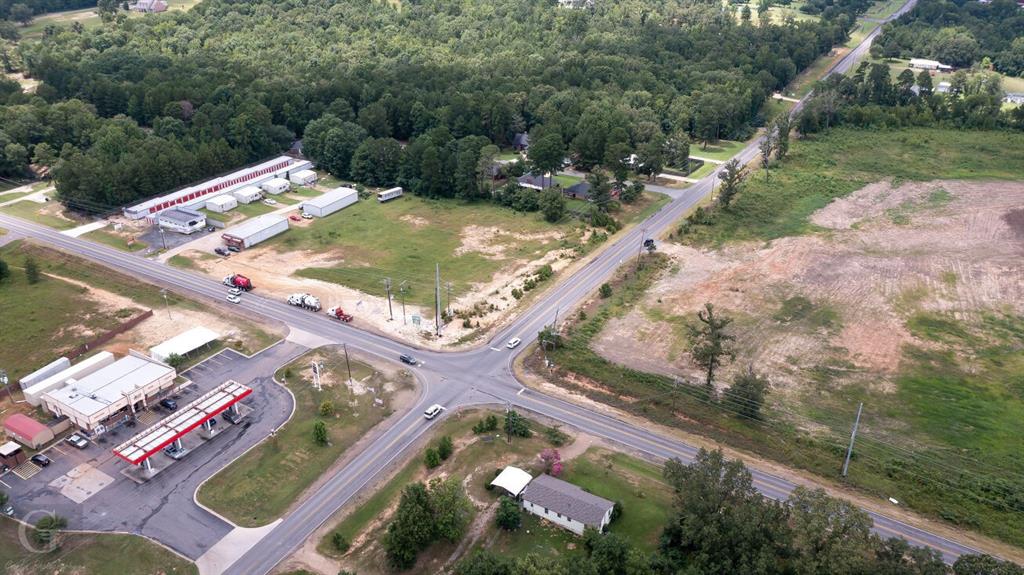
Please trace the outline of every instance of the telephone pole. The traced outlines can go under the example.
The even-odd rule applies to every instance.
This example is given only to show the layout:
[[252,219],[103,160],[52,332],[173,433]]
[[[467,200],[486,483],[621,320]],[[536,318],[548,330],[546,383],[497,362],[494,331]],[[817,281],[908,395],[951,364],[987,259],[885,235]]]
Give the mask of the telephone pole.
[[350,366],[348,351],[347,353],[347,344],[343,343],[343,347],[345,358],[348,375],[348,380],[351,385],[353,381]]
[[384,281],[387,296],[387,300],[389,309],[389,314],[390,318],[389,321],[393,321],[393,314],[391,296],[391,278],[385,278]]
[[852,429],[850,441],[843,466],[842,471],[842,476],[846,477],[848,468],[854,445],[855,439],[858,429],[863,406],[863,401],[859,405],[855,421]]
[[638,273],[637,272],[639,268],[640,260],[642,255],[647,228],[643,228],[641,236],[641,240],[635,267],[634,273]]
[[401,300],[403,321],[403,325],[407,325],[406,324],[405,295],[405,287],[406,281],[402,281],[399,286],[401,296]]
[[435,313],[436,335],[440,338],[441,332],[441,316],[440,281],[439,263],[436,264],[435,285],[435,306],[436,315]]

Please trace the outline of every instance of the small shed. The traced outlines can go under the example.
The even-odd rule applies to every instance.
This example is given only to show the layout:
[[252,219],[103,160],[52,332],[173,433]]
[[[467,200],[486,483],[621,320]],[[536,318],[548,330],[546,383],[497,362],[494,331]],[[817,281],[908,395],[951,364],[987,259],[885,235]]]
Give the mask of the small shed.
[[14,442],[8,442],[0,445],[0,463],[10,468],[16,467],[22,463],[27,459],[26,455],[18,444]]
[[237,199],[231,194],[224,194],[206,200],[205,205],[206,209],[212,212],[223,213],[237,207],[238,203]]
[[54,435],[51,429],[47,426],[21,413],[9,416],[4,422],[4,429],[8,437],[17,441],[33,449],[37,449],[54,439]]
[[199,326],[186,331],[150,349],[150,358],[166,363],[172,355],[184,356],[220,338],[219,334],[205,327]]
[[288,191],[290,188],[290,184],[288,180],[281,178],[273,178],[260,184],[260,190],[269,194],[276,195]]
[[317,173],[312,170],[307,169],[303,170],[300,170],[290,174],[289,179],[291,183],[301,186],[306,186],[314,184],[317,181],[318,177]]
[[532,480],[532,476],[528,472],[516,467],[508,466],[501,471],[489,485],[501,488],[513,497],[518,497]]
[[257,186],[246,186],[232,192],[233,197],[234,196],[238,203],[249,204],[260,200],[263,196],[262,192]]

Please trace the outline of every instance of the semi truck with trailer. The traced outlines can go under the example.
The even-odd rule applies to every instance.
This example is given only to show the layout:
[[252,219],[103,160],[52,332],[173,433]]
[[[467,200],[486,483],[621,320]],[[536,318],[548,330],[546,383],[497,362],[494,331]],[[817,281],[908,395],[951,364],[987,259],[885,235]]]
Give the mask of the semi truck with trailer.
[[224,278],[223,284],[230,287],[234,287],[246,291],[251,291],[254,287],[250,279],[245,276],[238,274],[232,274]]
[[321,307],[320,300],[314,296],[309,294],[295,293],[288,296],[287,301],[288,304],[312,311],[320,311]]

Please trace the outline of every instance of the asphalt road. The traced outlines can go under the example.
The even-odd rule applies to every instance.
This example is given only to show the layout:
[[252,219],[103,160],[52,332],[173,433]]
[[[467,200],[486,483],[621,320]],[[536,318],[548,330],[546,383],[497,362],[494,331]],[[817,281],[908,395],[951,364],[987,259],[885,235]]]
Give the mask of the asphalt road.
[[[243,315],[254,315],[312,333],[393,362],[402,353],[414,354],[423,364],[413,369],[424,390],[417,404],[292,511],[259,545],[255,546],[226,570],[226,574],[264,575],[302,544],[317,528],[377,476],[390,462],[406,453],[407,449],[436,423],[420,416],[425,407],[437,402],[450,409],[479,404],[503,404],[551,418],[572,427],[659,459],[675,457],[690,462],[697,449],[684,443],[572,403],[521,387],[510,368],[515,355],[536,338],[538,332],[591,293],[623,264],[636,257],[645,237],[658,237],[671,229],[691,207],[711,192],[718,171],[676,194],[662,209],[606,247],[573,276],[564,279],[483,346],[468,351],[448,353],[421,350],[279,302],[263,298],[256,293],[246,294],[234,309]],[[152,283],[172,289],[190,297],[223,303],[224,287],[212,279],[59,233],[51,229],[0,214],[0,222],[5,228]],[[876,531],[885,536],[900,536],[915,544],[933,547],[950,561],[975,549],[872,512]],[[784,499],[796,485],[784,478],[752,469],[756,486],[769,497]],[[845,72],[868,48],[874,33],[832,68],[832,72]],[[758,147],[756,139],[735,156],[744,164],[756,159]],[[513,336],[523,339],[523,345],[516,351],[506,350],[503,343]],[[915,0],[910,0],[899,13],[909,9]]]

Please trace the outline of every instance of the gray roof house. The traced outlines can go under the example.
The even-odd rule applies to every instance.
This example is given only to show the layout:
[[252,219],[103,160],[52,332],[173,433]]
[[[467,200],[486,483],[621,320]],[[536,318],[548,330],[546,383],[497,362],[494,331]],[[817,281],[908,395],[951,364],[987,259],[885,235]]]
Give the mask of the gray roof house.
[[516,133],[513,139],[512,146],[515,150],[519,151],[526,150],[529,146],[529,137],[528,133]]
[[568,187],[563,190],[564,195],[571,198],[587,200],[589,197],[589,191],[591,187],[590,182],[582,181]]
[[587,492],[575,485],[548,475],[540,475],[532,480],[526,487],[521,496],[524,510],[550,521],[579,535],[583,534],[588,526],[601,532],[610,521],[614,503],[610,501]]
[[528,173],[516,178],[520,186],[537,190],[543,190],[553,186],[553,177],[533,174],[534,173]]

